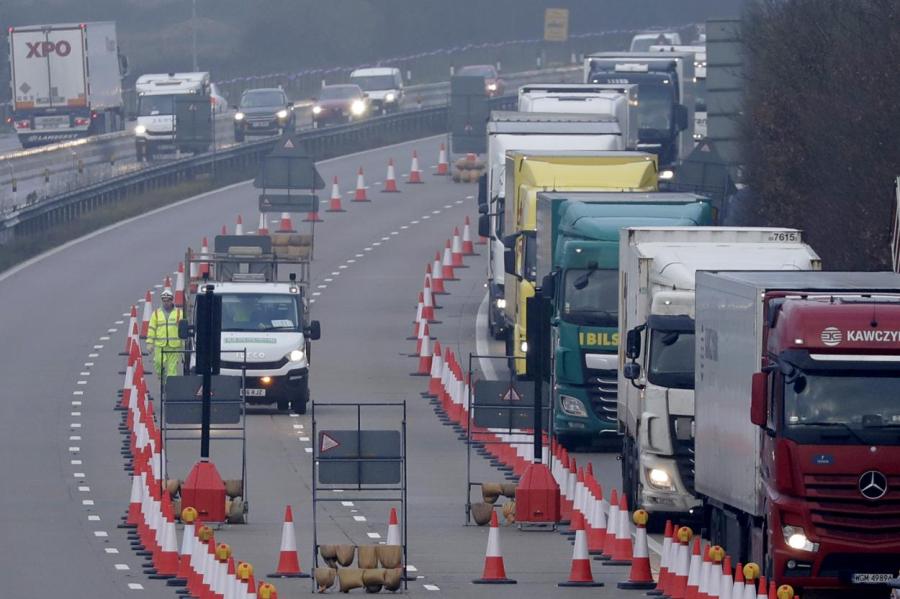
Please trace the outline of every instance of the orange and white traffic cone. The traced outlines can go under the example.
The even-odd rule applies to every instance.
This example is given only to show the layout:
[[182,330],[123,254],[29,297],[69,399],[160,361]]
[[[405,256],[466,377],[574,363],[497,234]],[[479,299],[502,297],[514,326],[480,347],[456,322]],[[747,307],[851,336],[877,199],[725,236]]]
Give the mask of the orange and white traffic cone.
[[462,243],[458,227],[455,227],[452,238],[451,247],[452,264],[456,268],[465,268],[463,261],[463,254]]
[[176,276],[176,282],[174,292],[174,302],[176,307],[183,308],[185,300],[185,280],[184,263],[179,261]]
[[410,171],[407,181],[408,184],[420,184],[424,183],[423,179],[422,179],[418,161],[417,152],[413,149]]
[[175,579],[166,583],[170,586],[185,586],[191,574],[191,559],[194,549],[194,545],[197,541],[195,537],[195,522],[197,517],[197,513],[195,509],[191,507],[187,507],[182,510],[181,519],[184,525],[183,532],[183,537],[179,557],[178,567]]
[[712,564],[710,552],[711,552],[711,545],[706,543],[702,552],[702,559],[699,578],[698,590],[695,599],[709,599],[708,593],[709,585],[709,577],[711,572]]
[[410,374],[413,376],[428,376],[430,377],[433,354],[430,337],[424,337],[422,343],[421,350],[419,353],[419,362],[417,371]]
[[419,356],[422,350],[423,339],[427,338],[429,339],[431,338],[428,323],[424,319],[419,323],[423,326],[420,327],[420,334],[416,340],[416,344],[415,357]]
[[697,599],[699,587],[702,566],[701,545],[700,535],[693,537],[693,547],[689,564],[688,574],[685,591],[685,599]]
[[612,556],[612,560],[606,562],[607,565],[630,565],[633,551],[631,529],[632,519],[628,508],[627,497],[624,492],[619,495],[618,514],[618,520],[615,535],[616,538]]
[[735,568],[734,581],[731,592],[731,599],[744,599],[744,594],[746,589],[746,585],[744,577],[744,568],[741,562],[738,562]]
[[260,213],[258,222],[257,235],[269,235],[269,232],[266,220],[266,216],[265,213]]
[[220,232],[220,234],[224,236],[229,234],[228,233],[227,225],[223,224],[221,227]]
[[732,574],[732,564],[730,556],[726,555],[723,560],[722,566],[719,572],[720,577],[719,588],[719,593],[716,597],[719,599],[731,599],[733,595],[731,595],[734,585],[734,580]]
[[391,508],[389,519],[386,541],[386,545],[402,545],[400,525],[399,524],[396,508]]
[[604,544],[604,554],[600,556],[600,560],[607,561],[615,559],[616,535],[619,524],[619,509],[618,492],[614,487],[610,494],[609,507],[607,515],[607,532]]
[[683,526],[677,530],[675,539],[678,544],[677,548],[674,572],[670,579],[669,592],[668,594],[671,599],[685,599],[688,578],[690,567],[689,543],[693,535],[693,531],[689,527]]
[[149,325],[153,310],[152,305],[152,293],[149,289],[145,295],[140,333],[140,339],[146,339],[149,332]]
[[438,397],[441,389],[441,377],[443,370],[443,360],[441,350],[440,342],[436,340],[434,343],[431,376],[428,389],[425,395],[432,397]]
[[466,216],[465,218],[462,236],[462,255],[469,256],[475,255],[474,246],[471,235],[470,220],[469,216]]
[[286,212],[282,212],[280,219],[278,233],[294,233],[297,231],[294,230],[290,214]]
[[441,269],[441,274],[444,281],[457,281],[458,279],[455,275],[452,256],[450,239],[448,240],[444,249]]
[[244,233],[243,228],[243,224],[242,215],[239,214],[237,217],[236,222],[234,234],[237,236],[243,235]]
[[384,193],[399,193],[400,191],[397,186],[395,170],[393,159],[390,157],[388,162],[386,179],[382,191]]
[[429,267],[431,275],[432,285],[432,293],[440,295],[444,295],[448,293],[444,286],[444,281],[442,271],[441,257],[440,252],[437,252],[434,260],[431,266]]
[[[209,276],[209,262],[199,262],[199,271],[198,275],[201,279],[205,276]],[[201,244],[201,255],[208,256],[210,252],[209,251],[209,247],[207,237],[203,236]]]
[[334,175],[333,180],[332,189],[330,198],[329,207],[326,211],[329,212],[346,212],[342,207],[340,189],[339,191],[338,177]]
[[634,512],[633,521],[636,526],[636,533],[634,543],[634,549],[631,559],[631,568],[629,580],[617,583],[618,588],[627,589],[652,589],[656,586],[653,580],[649,558],[646,525],[649,519],[649,515],[643,508]]
[[441,142],[439,153],[437,168],[434,174],[440,176],[445,176],[449,175],[449,164],[445,144]]
[[567,581],[558,583],[559,587],[596,587],[603,586],[603,583],[594,581],[591,569],[590,559],[587,548],[587,544],[584,531],[584,520],[583,516],[579,511],[573,512],[570,528],[575,531],[573,554],[569,578]]
[[129,505],[125,524],[131,527],[136,527],[141,521],[142,516],[141,511],[141,507],[143,500],[143,486],[141,482],[141,476],[139,470],[139,466],[136,462],[134,466],[134,471],[132,475],[132,482]]
[[592,514],[591,516],[592,526],[589,530],[588,535],[588,544],[589,554],[598,556],[603,554],[605,540],[608,524],[604,507],[603,491],[601,486],[591,475],[591,480],[592,492],[595,498],[591,507]]
[[133,304],[130,311],[130,315],[126,330],[126,334],[125,351],[119,355],[131,356],[131,346],[137,335],[131,335],[137,323],[137,307]]
[[721,599],[721,587],[722,573],[723,569],[722,564],[725,554],[724,550],[721,546],[715,545],[710,548],[709,555],[711,565],[706,584],[706,594],[709,599]]
[[499,526],[496,511],[492,511],[485,558],[483,573],[481,578],[471,581],[476,584],[516,584],[515,580],[507,578],[499,540]]
[[435,316],[435,310],[433,300],[433,296],[431,292],[430,282],[426,282],[422,297],[423,299],[423,303],[422,318],[428,321],[429,323],[433,323],[437,322]]
[[354,197],[352,201],[357,202],[367,202],[371,201],[367,198],[366,188],[364,178],[364,172],[362,167],[359,167],[357,177],[357,181],[355,193]]
[[760,575],[756,594],[754,599],[767,599],[767,594],[768,584],[766,576]]
[[761,571],[759,565],[753,562],[749,562],[743,566],[743,575],[745,586],[742,599],[756,599],[757,595],[757,580],[759,579]]
[[657,596],[667,594],[666,590],[668,578],[672,563],[671,555],[674,530],[671,520],[667,520],[665,526],[663,544],[661,553],[660,566],[657,584],[653,591],[647,594]]
[[168,491],[164,491],[160,505],[161,509],[158,522],[159,527],[158,534],[160,549],[154,561],[156,572],[155,578],[172,578],[178,573],[179,559],[176,529],[173,516],[171,500]]
[[296,539],[291,506],[289,504],[285,509],[284,523],[283,523],[281,543],[279,561],[275,573],[269,575],[269,577],[278,578],[305,578],[309,576],[301,571],[299,557],[296,545]]

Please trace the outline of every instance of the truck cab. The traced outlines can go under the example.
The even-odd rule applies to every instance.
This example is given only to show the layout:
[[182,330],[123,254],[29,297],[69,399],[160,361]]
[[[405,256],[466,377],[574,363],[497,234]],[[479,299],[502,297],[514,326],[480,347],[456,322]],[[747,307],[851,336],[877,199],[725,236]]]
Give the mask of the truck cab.
[[[210,76],[207,72],[187,73],[150,74],[139,76],[135,84],[138,100],[137,124],[134,128],[137,161],[151,160],[155,154],[163,152],[174,152],[180,149],[176,145],[176,111],[178,99],[189,96],[209,104],[210,86]],[[209,149],[197,148],[193,151]]]
[[707,71],[707,53],[705,45],[655,45],[650,47],[649,52],[679,52],[692,53],[694,57],[694,74],[693,85],[694,107],[694,129],[693,136],[695,141],[699,141],[707,137],[706,75]]

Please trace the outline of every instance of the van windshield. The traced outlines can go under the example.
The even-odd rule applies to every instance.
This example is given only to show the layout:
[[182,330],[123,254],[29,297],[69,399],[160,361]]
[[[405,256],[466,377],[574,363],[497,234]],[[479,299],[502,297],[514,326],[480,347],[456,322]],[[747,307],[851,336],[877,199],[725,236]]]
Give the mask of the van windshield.
[[393,76],[389,75],[382,75],[378,76],[357,76],[351,77],[351,81],[359,86],[365,91],[370,91],[389,90],[397,88],[396,82]]
[[299,331],[299,325],[297,296],[286,294],[254,294],[248,293],[234,294],[222,293],[222,331],[232,332],[267,331]]
[[139,116],[149,116],[170,115],[174,115],[175,95],[171,94],[164,94],[162,95],[148,95],[140,96],[139,101]]

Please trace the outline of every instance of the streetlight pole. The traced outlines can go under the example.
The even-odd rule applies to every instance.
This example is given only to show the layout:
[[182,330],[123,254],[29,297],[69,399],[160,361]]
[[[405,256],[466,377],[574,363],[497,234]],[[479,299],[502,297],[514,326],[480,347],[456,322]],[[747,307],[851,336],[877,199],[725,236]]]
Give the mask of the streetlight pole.
[[199,71],[197,53],[197,28],[196,17],[197,19],[196,10],[196,0],[192,0],[192,16],[191,20],[192,38],[192,47],[193,69],[194,73]]

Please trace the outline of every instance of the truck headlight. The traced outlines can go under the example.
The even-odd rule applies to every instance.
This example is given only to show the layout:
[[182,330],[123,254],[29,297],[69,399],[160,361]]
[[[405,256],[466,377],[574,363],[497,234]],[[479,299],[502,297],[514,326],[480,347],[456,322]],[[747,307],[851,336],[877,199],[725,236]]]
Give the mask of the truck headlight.
[[366,109],[365,103],[361,100],[355,100],[351,105],[351,113],[356,116],[359,116],[365,113]]
[[496,301],[496,307],[499,309],[505,309],[506,305],[506,301],[505,298],[498,298]]
[[654,468],[646,470],[646,478],[651,487],[660,490],[672,490],[674,487],[671,476],[669,474],[666,470],[658,468]]
[[392,92],[390,92],[385,95],[385,102],[390,103],[394,102],[396,99],[396,95]]
[[240,121],[244,120],[245,116],[243,112],[242,114],[240,111],[235,113],[234,118],[235,121]]
[[497,91],[497,87],[498,88],[496,83],[491,83],[487,85],[487,89],[492,92]]
[[288,112],[286,109],[282,109],[276,113],[277,118],[283,120],[288,118]]
[[526,354],[527,354],[528,350],[528,345],[527,340],[524,340],[520,342],[520,349],[521,353]]
[[675,175],[674,171],[670,169],[667,169],[660,171],[658,176],[659,180],[672,180]]
[[322,110],[321,106],[315,105],[312,109],[313,114],[316,115],[320,114],[322,111]]
[[564,413],[568,415],[585,418],[588,416],[587,411],[583,402],[577,398],[565,395],[559,395],[560,402],[560,406]]
[[819,547],[818,543],[810,542],[803,528],[799,526],[783,525],[782,529],[785,542],[792,549],[810,552],[817,552]]
[[304,350],[300,349],[295,349],[289,353],[287,357],[288,357],[289,361],[294,362],[302,362],[305,358],[305,354]]
[[146,134],[147,130],[146,126],[142,125],[137,125],[134,129],[134,133],[137,135],[142,135]]

